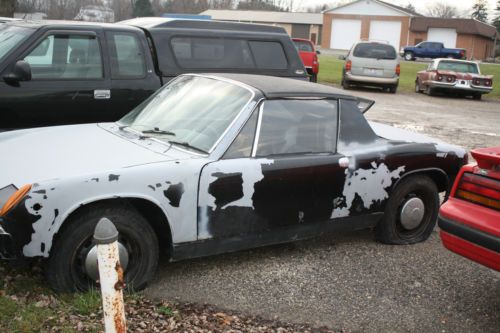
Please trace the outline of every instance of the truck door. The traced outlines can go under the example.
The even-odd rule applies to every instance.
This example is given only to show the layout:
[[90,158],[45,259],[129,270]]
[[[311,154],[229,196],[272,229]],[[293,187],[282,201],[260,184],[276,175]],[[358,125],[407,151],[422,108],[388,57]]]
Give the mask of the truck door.
[[144,33],[132,31],[106,31],[106,37],[110,59],[111,79],[111,93],[113,100],[113,107],[118,111],[117,118],[121,117],[143,101],[161,86],[161,81],[159,76],[155,73],[152,57]]
[[29,48],[13,61],[12,65],[6,68],[2,76],[8,74],[18,60],[24,60],[30,64],[32,74],[32,78],[28,81],[9,83],[4,81],[0,82],[0,128],[19,128],[61,124],[93,122],[100,120],[113,120],[110,114],[110,88],[105,69],[107,65],[102,53],[103,45],[100,35],[93,31],[70,31],[52,30],[45,33]]

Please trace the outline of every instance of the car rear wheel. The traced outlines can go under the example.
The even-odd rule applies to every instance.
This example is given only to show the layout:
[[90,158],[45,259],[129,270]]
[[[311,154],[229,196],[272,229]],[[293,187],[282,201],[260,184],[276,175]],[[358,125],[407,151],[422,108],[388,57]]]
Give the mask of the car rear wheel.
[[421,89],[419,80],[417,79],[415,82],[415,92],[417,93],[421,93],[422,91],[422,89]]
[[404,59],[408,61],[414,60],[415,59],[413,53],[411,52],[406,52],[404,55]]
[[473,97],[474,100],[481,100],[482,98],[482,94],[478,93],[476,94],[474,94]]
[[154,275],[158,262],[158,241],[155,233],[144,217],[131,207],[117,204],[108,204],[86,209],[70,219],[60,232],[50,252],[50,256],[45,269],[45,275],[50,286],[57,292],[66,292],[85,291],[95,286],[97,272],[96,259],[96,248],[93,242],[93,235],[95,227],[102,217],[106,217],[114,223],[119,233],[118,241],[120,256],[120,260],[125,271],[125,282],[128,289],[139,290],[144,288]]
[[415,175],[404,179],[399,183],[392,193],[386,205],[384,215],[375,228],[375,236],[381,243],[401,245],[417,243],[426,240],[430,235],[433,230],[436,223],[439,207],[439,197],[436,185],[430,178],[424,175]]
[[392,86],[389,87],[389,92],[395,94],[397,91],[398,86],[396,85]]
[[343,88],[343,89],[347,90],[351,88],[351,86],[347,80],[346,81],[345,77],[342,77],[341,85]]

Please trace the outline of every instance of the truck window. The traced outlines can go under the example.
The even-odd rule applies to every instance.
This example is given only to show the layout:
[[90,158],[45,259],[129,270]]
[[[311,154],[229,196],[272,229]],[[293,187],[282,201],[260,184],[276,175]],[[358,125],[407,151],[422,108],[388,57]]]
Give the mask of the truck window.
[[264,41],[249,41],[250,48],[254,57],[257,67],[261,69],[273,69],[277,70],[282,69],[288,69],[288,63],[282,46],[280,42]]
[[146,68],[143,50],[139,40],[134,33],[116,32],[109,33],[106,34],[110,50],[111,74],[113,79],[120,79],[143,78],[146,74]]
[[103,78],[102,60],[98,41],[95,36],[81,35],[56,34],[47,36],[23,59],[31,65],[32,77],[33,80],[58,79],[66,80],[77,79],[83,80],[88,79],[98,79]]

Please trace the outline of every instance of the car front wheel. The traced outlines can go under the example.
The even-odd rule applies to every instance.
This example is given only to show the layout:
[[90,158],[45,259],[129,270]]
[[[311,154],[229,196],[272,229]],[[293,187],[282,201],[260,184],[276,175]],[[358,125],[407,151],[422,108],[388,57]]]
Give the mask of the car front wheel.
[[386,205],[384,215],[375,228],[375,236],[381,243],[401,245],[406,244],[411,244],[424,241],[429,237],[435,226],[439,208],[439,197],[436,185],[430,178],[424,175],[415,175],[403,179],[397,186],[392,193]]
[[155,232],[143,216],[134,209],[126,205],[110,204],[95,206],[77,213],[74,217],[65,222],[50,252],[50,256],[45,269],[45,275],[50,286],[57,292],[66,292],[85,291],[95,286],[95,281],[98,277],[97,264],[97,250],[93,241],[93,235],[95,227],[100,219],[105,217],[114,223],[119,233],[118,244],[121,263],[125,271],[125,282],[128,289],[133,290],[139,290],[144,288],[154,275],[158,262],[158,242]]

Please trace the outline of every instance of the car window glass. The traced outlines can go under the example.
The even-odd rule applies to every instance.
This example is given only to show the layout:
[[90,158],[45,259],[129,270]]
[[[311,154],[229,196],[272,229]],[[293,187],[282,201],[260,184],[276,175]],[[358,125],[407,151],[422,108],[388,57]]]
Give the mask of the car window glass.
[[353,56],[362,58],[381,59],[389,59],[391,60],[396,59],[397,55],[394,47],[390,45],[377,43],[361,43],[356,45],[353,52]]
[[224,155],[224,159],[250,157],[253,145],[254,138],[258,115],[258,110],[256,110],[248,120],[238,135]]
[[95,36],[73,35],[49,35],[41,42],[23,59],[30,64],[33,80],[42,79],[95,79],[103,77],[102,61],[98,41]]
[[332,100],[273,100],[265,102],[262,111],[260,130],[256,153],[257,156],[266,156],[280,154],[317,153],[331,153],[335,152],[336,139],[337,135],[337,102]]
[[246,40],[220,38],[182,37],[174,37],[171,41],[172,48],[176,59],[180,66],[184,68],[200,69],[233,68],[256,68]]
[[470,73],[477,74],[479,73],[477,64],[473,63],[458,62],[442,60],[439,64],[437,68],[439,70],[446,70],[465,73]]
[[296,48],[300,51],[309,52],[314,52],[312,45],[308,42],[304,41],[294,41],[294,44]]
[[140,42],[135,34],[127,33],[123,33],[108,33],[107,36],[108,42],[110,46],[110,50],[111,70],[112,78],[141,78],[145,76],[146,72],[146,68],[144,56]]
[[26,39],[32,34],[34,30],[13,26],[4,26],[0,28],[0,60],[3,59],[6,55],[17,47]]
[[257,67],[263,69],[285,69],[289,66],[282,46],[280,42],[262,41],[249,41],[250,48],[256,63]]

